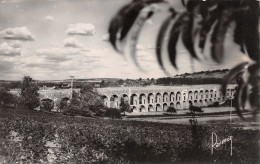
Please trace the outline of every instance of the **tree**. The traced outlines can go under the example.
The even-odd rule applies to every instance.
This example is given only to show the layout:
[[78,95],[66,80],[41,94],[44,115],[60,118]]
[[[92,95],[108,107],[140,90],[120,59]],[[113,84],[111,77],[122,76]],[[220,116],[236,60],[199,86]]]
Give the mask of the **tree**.
[[42,100],[41,106],[41,110],[48,111],[50,112],[53,108],[54,106],[54,102],[52,100],[48,99],[47,99],[43,101]]
[[19,100],[18,96],[17,96],[13,94],[11,94],[9,90],[5,88],[0,88],[0,106],[7,107],[13,107],[17,106]]
[[93,86],[89,84],[84,84],[86,85],[83,85],[80,91],[80,93],[74,92],[70,104],[66,107],[65,111],[64,109],[65,114],[74,115],[93,116],[99,116],[103,115],[104,111],[104,106],[103,101],[101,97]]
[[123,111],[125,116],[125,111],[126,112],[131,112],[129,103],[127,103],[129,102],[125,100],[124,97],[121,97],[120,102],[120,110],[122,113]]
[[22,106],[29,109],[33,109],[39,106],[40,104],[40,100],[38,90],[39,92],[39,89],[37,85],[35,84],[30,76],[24,76],[21,91],[21,102],[20,102]]
[[[237,74],[242,73],[249,76],[244,76],[238,84],[238,93],[236,97],[238,104],[236,107],[237,112],[241,119],[248,120],[240,113],[248,99],[254,115],[253,120],[260,110],[259,105],[259,91],[260,87],[259,72],[260,65],[259,54],[259,34],[258,30],[259,22],[259,2],[255,0],[181,0],[181,1],[186,10],[178,12],[174,8],[168,1],[160,0],[133,0],[132,2],[122,7],[116,15],[111,20],[109,28],[109,40],[116,51],[122,54],[131,53],[126,56],[131,56],[133,61],[140,70],[143,70],[138,63],[136,55],[136,47],[138,42],[138,38],[145,21],[163,9],[157,6],[164,4],[168,4],[169,8],[167,9],[168,15],[163,22],[158,32],[155,49],[158,63],[166,74],[170,74],[166,70],[162,59],[163,51],[161,47],[167,47],[168,56],[171,64],[175,69],[179,69],[176,62],[177,53],[176,49],[179,38],[181,39],[184,46],[188,51],[192,59],[199,59],[198,53],[195,48],[197,44],[202,53],[205,48],[207,38],[210,37],[211,47],[211,58],[217,63],[223,62],[224,52],[224,43],[227,31],[233,22],[236,26],[232,29],[234,33],[234,41],[240,48],[241,52],[250,57],[254,61],[250,63],[246,62],[241,63],[230,70],[223,84],[223,94],[225,94],[227,84],[231,82],[235,78]],[[166,46],[164,46],[166,38],[169,38]],[[208,33],[213,30],[212,36]],[[198,41],[194,40],[199,37]],[[169,35],[166,34],[169,30]]]

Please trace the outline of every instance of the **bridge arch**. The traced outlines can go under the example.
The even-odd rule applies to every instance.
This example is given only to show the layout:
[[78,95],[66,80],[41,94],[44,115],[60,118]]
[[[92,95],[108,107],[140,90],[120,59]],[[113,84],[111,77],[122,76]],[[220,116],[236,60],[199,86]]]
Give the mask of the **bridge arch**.
[[174,96],[175,98],[174,92],[171,92],[170,95],[170,102],[173,102],[174,100]]
[[110,107],[115,107],[115,108],[119,107],[119,99],[117,95],[112,95],[110,99]]
[[192,100],[194,97],[193,98],[193,93],[194,92],[190,91],[188,93],[188,100]]
[[156,111],[162,111],[161,105],[160,104],[156,104]]
[[148,107],[148,112],[154,111],[154,108],[152,104],[151,103]]
[[199,106],[198,101],[196,100],[194,100],[194,106]]
[[199,94],[200,99],[204,99],[203,98],[204,93],[202,89],[199,93]]
[[208,99],[209,97],[209,91],[207,90],[205,90],[205,98]]
[[167,111],[168,107],[167,103],[164,103],[163,106],[163,111]]
[[70,98],[66,97],[65,97],[61,98],[62,99],[58,102],[59,104],[59,110],[60,112],[64,110],[68,105],[70,102]]
[[54,104],[55,106],[54,101],[54,100],[47,98],[43,99],[42,99],[40,103],[40,108],[41,110],[45,110],[50,111],[54,109]]
[[194,92],[194,99],[197,100],[198,100],[199,96],[199,94],[197,90]]
[[214,98],[213,97],[214,92],[211,88],[210,93],[210,98]]
[[181,92],[178,91],[176,94],[176,101],[181,101]]
[[143,105],[141,105],[139,109],[140,112],[146,112],[145,106]]
[[157,92],[156,96],[155,100],[156,98],[156,103],[160,103],[161,101],[162,96],[160,95],[162,94],[158,93]]
[[125,102],[129,102],[129,98],[127,94],[123,94],[122,97],[123,98]]
[[148,96],[148,103],[154,103],[154,97],[153,93],[149,93]]
[[203,101],[201,98],[199,101],[199,106],[204,106]]
[[209,104],[207,99],[205,99],[204,102],[205,106],[208,106]]
[[133,113],[137,113],[138,112],[136,106],[132,106],[132,111]]
[[163,97],[163,102],[168,102],[169,97],[167,92],[164,92]]
[[136,94],[132,94],[130,100],[130,105],[137,105],[138,104],[137,100],[138,102],[138,98]]
[[146,104],[147,103],[146,100],[146,96],[143,92],[141,95],[140,93],[139,100],[139,104]]
[[108,98],[106,95],[102,95],[101,97],[105,106],[108,107],[109,103]]
[[182,103],[178,102],[176,104],[176,109],[178,110],[182,109],[181,104]]

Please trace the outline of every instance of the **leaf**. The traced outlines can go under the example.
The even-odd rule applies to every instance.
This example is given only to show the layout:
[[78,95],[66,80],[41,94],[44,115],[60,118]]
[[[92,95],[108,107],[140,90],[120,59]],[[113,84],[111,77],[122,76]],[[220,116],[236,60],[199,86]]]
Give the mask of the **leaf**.
[[220,10],[219,8],[218,8],[214,10],[209,12],[206,17],[207,18],[203,19],[202,24],[202,28],[200,33],[200,37],[199,46],[200,47],[202,52],[204,51],[205,44],[207,37],[207,35],[211,28],[214,22],[217,20]]
[[256,62],[259,63],[259,33],[258,29],[259,21],[259,2],[255,1],[248,1],[248,2],[250,6],[248,11],[246,11],[246,15],[245,16],[246,18],[244,23],[245,23],[248,33],[246,33],[245,38],[245,46],[247,50],[249,57]]
[[122,27],[120,38],[120,41],[122,41],[126,36],[128,32],[132,26],[136,19],[140,11],[144,8],[145,4],[143,3],[134,3],[132,7],[130,8],[129,9],[124,16]]
[[134,5],[130,3],[131,4],[126,5],[122,8],[121,9],[116,15],[117,16],[113,17],[110,23],[108,33],[109,31],[109,40],[112,45],[117,52],[118,50],[118,49],[116,45],[117,35],[118,31],[121,29],[123,18],[127,9],[132,7]]
[[260,90],[259,86],[260,84],[259,82],[253,86],[252,89],[251,93],[249,95],[249,100],[250,104],[253,108],[253,115],[257,115],[255,114],[259,113],[260,110],[259,105],[260,105],[259,100],[259,88]]
[[243,110],[245,106],[245,103],[247,99],[247,84],[243,81],[238,84],[237,94],[235,98],[236,98],[236,102],[238,103],[235,104],[235,108],[238,115],[243,121],[247,121],[246,120],[242,114],[241,108]]
[[221,14],[221,15],[214,29],[211,40],[212,45],[211,48],[211,55],[214,60],[219,63],[222,62],[224,53],[223,45],[224,43],[225,37],[228,27],[232,20],[232,12],[228,10],[224,10]]
[[193,30],[193,16],[190,12],[187,16],[188,17],[184,17],[183,21],[183,25],[182,30],[183,30],[182,35],[182,40],[184,45],[187,49],[193,58],[199,59],[198,58],[195,51],[194,46],[192,30]]
[[226,90],[227,86],[237,75],[238,74],[248,65],[248,62],[243,62],[236,66],[231,69],[226,76],[225,75],[224,81],[222,85],[222,94],[225,95],[226,95]]
[[245,52],[244,48],[245,36],[247,32],[246,24],[245,23],[244,24],[245,20],[244,12],[240,12],[235,14],[234,15],[234,19],[236,23],[236,26],[234,32],[234,42],[237,43],[240,47],[240,49],[242,53],[246,53]]
[[250,65],[248,68],[249,75],[248,82],[249,84],[253,85],[257,84],[260,80],[259,76],[260,72],[260,64],[258,63],[257,63]]
[[166,32],[169,26],[171,20],[175,17],[177,13],[172,9],[172,14],[167,17],[162,24],[162,26],[161,26],[157,37],[156,46],[156,54],[158,62],[162,69],[165,70],[163,66],[162,60],[161,57],[161,53],[163,41],[165,37]]
[[170,32],[170,38],[168,44],[168,52],[171,63],[176,69],[178,69],[176,63],[175,58],[176,60],[176,47],[179,35],[181,31],[182,24],[183,18],[188,16],[187,14],[189,13],[185,12],[183,13],[181,13],[179,17],[173,25],[173,26]]
[[149,5],[141,10],[140,13],[135,21],[132,26],[132,27],[129,32],[129,37],[126,42],[126,50],[124,50],[124,52],[130,55],[133,60],[134,64],[142,71],[143,71],[139,65],[136,58],[136,46],[138,41],[139,35],[144,24],[146,20],[150,18],[153,14],[153,13],[157,11],[158,7],[155,5]]

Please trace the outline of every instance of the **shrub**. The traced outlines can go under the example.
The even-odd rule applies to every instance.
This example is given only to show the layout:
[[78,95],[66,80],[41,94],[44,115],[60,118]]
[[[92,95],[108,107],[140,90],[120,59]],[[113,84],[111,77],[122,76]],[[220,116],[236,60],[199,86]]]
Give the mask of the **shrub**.
[[[181,125],[138,121],[110,120],[86,118],[77,118],[60,115],[34,111],[29,111],[17,109],[7,110],[0,109],[1,116],[0,119],[0,153],[1,159],[7,158],[6,163],[50,163],[48,160],[48,154],[53,153],[57,159],[52,163],[232,163],[259,163],[259,130],[244,130],[241,128],[236,128],[237,125],[230,125],[225,123],[206,125],[197,125],[197,130],[194,134],[190,125]],[[211,136],[213,131],[219,136],[218,142],[228,136],[234,136],[233,145],[233,156],[230,158],[230,143],[220,146],[211,156]],[[10,137],[10,132],[16,132],[21,141],[13,142]],[[53,147],[46,147],[46,142],[53,143]]]
[[104,114],[104,108],[103,101],[97,91],[90,85],[85,84],[82,88],[81,87],[80,94],[73,91],[73,95],[70,104],[65,107],[63,105],[63,108],[66,108],[63,113],[67,115],[80,115],[89,117],[98,116],[103,116]]
[[219,102],[215,102],[212,104],[208,105],[208,107],[219,107],[219,105],[220,107]]
[[25,76],[23,79],[23,84],[21,90],[21,105],[26,108],[31,109],[33,109],[39,106],[40,104],[39,94],[38,92],[39,88],[37,86],[29,76]]
[[63,113],[64,115],[75,116],[81,116],[90,117],[94,116],[94,113],[92,112],[88,109],[87,108],[83,110],[84,109],[82,109],[78,106],[71,104],[73,105],[70,105],[66,108],[64,109]]
[[19,97],[15,95],[10,93],[9,90],[8,90],[5,88],[0,88],[0,106],[7,107],[15,107],[17,106],[19,101]]
[[46,99],[48,100],[42,101],[40,108],[42,110],[47,111],[51,111],[54,107],[54,102],[52,100]]
[[201,107],[192,106],[192,104],[189,109],[191,112],[203,112],[201,108]]
[[167,109],[167,112],[174,113],[178,112],[177,111],[176,108],[175,108],[171,106],[170,105]]
[[116,118],[121,118],[121,115],[120,110],[119,110],[115,108],[107,108],[105,112],[105,117],[109,117],[113,119]]

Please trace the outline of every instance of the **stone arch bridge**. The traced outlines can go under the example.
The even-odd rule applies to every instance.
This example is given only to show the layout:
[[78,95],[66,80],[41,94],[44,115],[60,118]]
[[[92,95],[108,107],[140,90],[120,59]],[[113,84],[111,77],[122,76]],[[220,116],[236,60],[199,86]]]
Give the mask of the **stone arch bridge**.
[[190,85],[186,86],[182,86],[159,86],[137,87],[132,87],[128,88],[124,87],[106,88],[98,88],[98,92],[101,94],[104,101],[105,106],[119,108],[121,98],[122,98],[129,103],[133,112],[142,112],[163,111],[167,110],[168,107],[171,106],[175,107],[177,109],[189,109],[189,103],[191,103],[195,106],[199,106],[201,107],[210,105],[216,102],[224,102],[227,98],[232,99],[234,94],[236,85],[228,85],[226,95],[222,95],[221,89],[221,85]]
[[[234,94],[236,85],[228,85],[226,95],[222,95],[221,89],[221,85],[215,85],[194,85],[172,86],[158,86],[136,87],[124,87],[102,88],[97,88],[98,93],[102,95],[103,100],[106,107],[110,107],[119,108],[121,97],[130,104],[131,108],[135,113],[142,112],[147,112],[164,111],[170,106],[174,106],[177,110],[184,109],[188,109],[190,101],[194,106],[201,106],[199,107],[207,106],[216,102],[224,102],[227,98],[232,99]],[[63,89],[59,90],[39,90],[40,98],[41,102],[47,100],[51,100],[54,104],[54,110],[57,110],[57,104],[64,100],[68,101],[71,97],[71,89]],[[18,94],[18,91],[10,91],[15,94]],[[79,92],[79,89],[74,89],[73,91]]]

